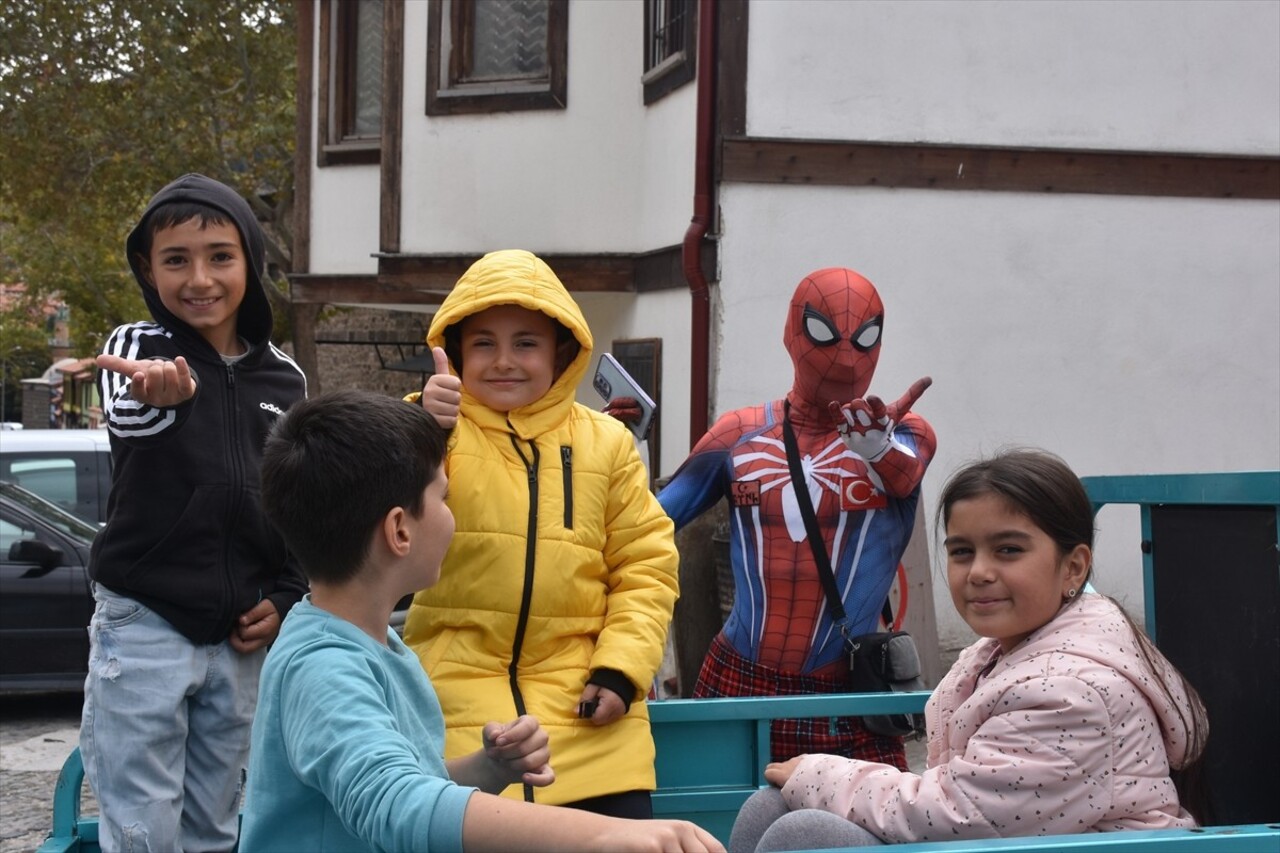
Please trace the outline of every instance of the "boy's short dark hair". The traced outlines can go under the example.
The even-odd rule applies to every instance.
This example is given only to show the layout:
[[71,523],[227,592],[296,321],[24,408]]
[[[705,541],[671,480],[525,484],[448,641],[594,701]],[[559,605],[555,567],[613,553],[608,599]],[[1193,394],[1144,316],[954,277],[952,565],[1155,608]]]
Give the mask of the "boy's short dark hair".
[[357,574],[368,553],[374,531],[392,508],[403,507],[415,517],[421,516],[423,493],[443,463],[446,449],[446,432],[420,407],[380,394],[355,389],[322,394],[294,405],[275,425],[265,444],[261,468],[263,509],[311,580],[340,584]]
[[[156,233],[160,230],[178,225],[197,218],[202,229],[211,224],[218,225],[230,224],[239,229],[232,217],[226,212],[214,206],[194,201],[176,201],[159,205],[149,214],[144,227],[139,235],[139,251],[143,258],[149,261],[151,247]],[[244,237],[240,235],[241,244],[243,249]]]

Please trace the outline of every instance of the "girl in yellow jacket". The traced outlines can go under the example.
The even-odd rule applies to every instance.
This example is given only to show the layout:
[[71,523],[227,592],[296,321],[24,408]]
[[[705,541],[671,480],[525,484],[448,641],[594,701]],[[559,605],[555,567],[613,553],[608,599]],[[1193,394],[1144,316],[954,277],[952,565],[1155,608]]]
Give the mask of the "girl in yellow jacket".
[[[575,806],[622,817],[650,817],[655,753],[644,699],[661,659],[678,588],[673,525],[649,489],[648,476],[625,425],[575,402],[574,391],[590,365],[593,341],[581,311],[552,270],[531,252],[508,250],[486,254],[463,275],[435,315],[426,338],[436,357],[436,370],[421,396],[421,404],[452,432],[448,447],[449,504],[458,526],[437,585],[414,596],[403,638],[419,657],[440,696],[447,726],[446,759],[476,751],[486,722],[533,714],[549,733],[556,783],[535,793],[538,802]],[[504,795],[535,800],[533,788],[511,786]]]

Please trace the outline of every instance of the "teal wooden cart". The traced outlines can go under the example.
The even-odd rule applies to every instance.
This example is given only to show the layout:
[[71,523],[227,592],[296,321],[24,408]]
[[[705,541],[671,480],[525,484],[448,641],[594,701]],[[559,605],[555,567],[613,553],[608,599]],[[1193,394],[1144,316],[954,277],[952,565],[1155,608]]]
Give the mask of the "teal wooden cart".
[[[1273,781],[1280,765],[1280,595],[1280,471],[1231,474],[1171,475],[1085,478],[1096,507],[1118,503],[1140,506],[1146,624],[1156,642],[1197,686],[1209,707],[1212,727],[1207,773],[1215,809],[1226,824],[1195,830],[1160,830],[895,845],[903,853],[972,853],[1042,853],[1046,851],[1202,851],[1216,853],[1280,853],[1280,785]],[[654,815],[692,820],[727,842],[733,819],[744,800],[765,783],[762,771],[768,760],[770,721],[775,718],[843,716],[921,711],[929,693],[908,693],[662,701],[649,704],[657,753],[658,788],[653,797]],[[55,789],[52,832],[38,853],[97,853],[98,819],[79,815],[83,769],[77,750],[68,758]]]
[[[657,768],[659,787],[653,798],[655,817],[691,819],[727,843],[735,815],[745,799],[765,784],[762,769],[769,760],[769,722],[776,717],[820,717],[921,711],[929,693],[914,693],[669,701],[652,704],[650,711],[658,751]],[[983,850],[996,853],[1109,850],[1129,852],[1198,850],[1207,853],[1280,853],[1280,787],[1270,786],[1274,820],[1253,824],[1208,827],[1195,830],[1161,830],[902,844],[889,849],[903,853],[976,853]]]
[[[921,710],[929,693],[918,693],[699,700],[669,700],[651,705],[654,737],[658,748],[657,767],[659,786],[653,798],[655,816],[693,820],[727,843],[734,816],[747,797],[763,784],[762,768],[768,760],[770,720],[776,717],[842,716],[860,713],[897,713]],[[1047,853],[1051,851],[1115,851],[1119,853],[1147,853],[1157,851],[1203,851],[1207,853],[1277,853],[1280,849],[1279,822],[1209,827],[1199,830],[1171,830],[907,844],[892,848],[903,853],[978,853]],[[52,833],[37,853],[98,853],[98,818],[79,815],[83,769],[77,749],[65,762],[55,790]]]

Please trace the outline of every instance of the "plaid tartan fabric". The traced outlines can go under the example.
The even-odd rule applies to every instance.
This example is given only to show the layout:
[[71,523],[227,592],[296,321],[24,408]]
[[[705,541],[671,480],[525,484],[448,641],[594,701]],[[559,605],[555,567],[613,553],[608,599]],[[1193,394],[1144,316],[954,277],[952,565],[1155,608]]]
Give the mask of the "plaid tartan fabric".
[[[858,717],[777,719],[771,725],[771,760],[778,763],[804,753],[823,753],[889,764],[903,771],[908,770],[902,738],[876,736],[865,729]],[[828,694],[845,692],[842,679],[785,673],[770,667],[754,664],[737,654],[718,634],[713,640],[703,664],[693,694],[693,698]]]

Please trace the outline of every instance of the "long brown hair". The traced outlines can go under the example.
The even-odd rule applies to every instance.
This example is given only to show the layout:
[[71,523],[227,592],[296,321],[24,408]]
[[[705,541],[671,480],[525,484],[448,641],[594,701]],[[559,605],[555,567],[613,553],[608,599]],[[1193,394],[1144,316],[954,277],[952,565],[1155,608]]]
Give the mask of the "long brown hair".
[[[1061,557],[1083,543],[1093,551],[1095,530],[1093,507],[1083,483],[1062,459],[1050,452],[1034,449],[1012,449],[968,465],[955,473],[944,487],[937,512],[944,529],[955,502],[990,495],[1000,496],[1054,540]],[[1202,825],[1211,819],[1202,766],[1208,731],[1207,713],[1197,691],[1136,624],[1123,607],[1111,599],[1129,624],[1137,649],[1171,707],[1175,709],[1187,737],[1187,748],[1182,764],[1170,771],[1183,807]],[[1176,700],[1164,673],[1172,672],[1189,701],[1189,708]],[[1081,587],[1091,578],[1093,567],[1090,563]]]

